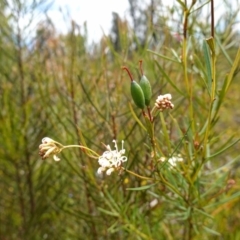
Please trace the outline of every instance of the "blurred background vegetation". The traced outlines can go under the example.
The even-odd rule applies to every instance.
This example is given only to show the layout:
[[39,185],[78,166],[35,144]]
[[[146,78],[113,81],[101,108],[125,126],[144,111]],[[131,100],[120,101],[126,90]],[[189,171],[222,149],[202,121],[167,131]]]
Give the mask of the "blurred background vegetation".
[[[141,129],[132,115],[129,104],[132,104],[128,77],[122,72],[121,67],[127,65],[137,80],[140,75],[138,68],[138,60],[143,59],[144,71],[151,83],[154,95],[153,100],[160,94],[171,93],[175,107],[170,113],[165,113],[165,121],[173,149],[184,140],[178,130],[186,133],[190,123],[194,121],[195,129],[187,139],[196,149],[201,143],[201,131],[208,115],[209,99],[206,86],[203,79],[207,77],[207,69],[203,51],[204,40],[211,36],[210,1],[174,1],[173,6],[163,6],[160,0],[152,0],[144,6],[140,0],[129,1],[129,11],[131,23],[113,12],[111,32],[101,38],[100,42],[90,45],[87,39],[87,25],[81,26],[71,20],[71,28],[67,34],[59,34],[47,14],[48,2],[16,0],[8,1],[0,0],[1,21],[0,38],[0,189],[0,240],[21,239],[25,240],[56,239],[218,239],[240,240],[240,196],[240,176],[239,151],[240,95],[239,75],[235,70],[234,77],[211,129],[209,151],[219,153],[206,163],[196,184],[201,194],[202,203],[191,201],[197,206],[193,217],[189,218],[189,211],[196,206],[187,206],[161,183],[138,191],[131,191],[127,189],[148,186],[148,182],[125,173],[101,177],[96,174],[98,166],[97,160],[91,159],[78,149],[67,150],[62,153],[60,162],[55,162],[50,158],[43,161],[38,155],[38,148],[42,138],[48,136],[64,144],[83,144],[83,138],[87,146],[101,154],[105,149],[102,144],[112,144],[112,139],[124,140],[128,158],[126,168],[144,176],[150,175],[150,153],[147,133]],[[225,77],[230,71],[239,46],[240,34],[236,29],[239,15],[239,1],[225,1],[220,2],[225,12],[215,23],[217,93],[223,88]],[[193,99],[194,119],[190,119],[188,113],[189,105],[188,98],[183,94],[186,90],[183,67],[181,63],[183,47],[183,23],[185,10],[193,3],[194,7],[188,17],[187,36],[188,42],[187,49],[188,75],[191,80]],[[165,134],[162,130],[161,124],[156,125],[156,137],[167,155]],[[27,14],[31,16],[27,24],[22,24],[22,18]],[[46,16],[45,20],[35,23],[39,14]],[[174,181],[181,187],[182,181],[178,175]],[[141,118],[141,112],[133,106],[137,115]],[[179,151],[185,159],[187,154],[179,148]]]

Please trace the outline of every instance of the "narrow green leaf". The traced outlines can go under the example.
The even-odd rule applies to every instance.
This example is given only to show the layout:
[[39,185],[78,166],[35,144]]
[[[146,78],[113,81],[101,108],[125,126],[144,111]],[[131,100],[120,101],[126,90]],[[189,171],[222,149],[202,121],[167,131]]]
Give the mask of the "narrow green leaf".
[[148,131],[147,130],[142,123],[135,113],[133,109],[131,104],[129,104],[130,110],[134,118],[140,126],[144,131]]
[[179,62],[181,61],[177,60],[167,57],[163,55],[150,50],[147,50],[148,52],[158,56],[166,60],[171,61],[177,63],[181,63]]
[[192,13],[198,11],[206,5],[209,4],[210,0],[207,1],[201,5],[196,8],[192,9],[190,12],[191,15]]
[[211,37],[207,39],[206,40],[206,41],[211,50],[212,55],[215,54],[215,44],[214,39],[215,38]]
[[119,221],[118,220],[112,224],[108,229],[108,232],[113,234],[114,233],[120,230],[121,228],[120,224],[119,226]]
[[208,208],[216,207],[216,206],[229,202],[234,199],[240,197],[240,191],[236,192],[236,193],[231,195],[230,197],[224,198],[220,200],[217,202],[210,204],[209,205],[205,207],[205,209]]
[[211,93],[209,91],[207,84],[207,79],[208,79],[206,70],[204,64],[204,62],[202,60],[202,56],[200,56],[196,54],[194,55],[194,59],[196,67],[196,69],[194,66],[194,71],[200,75],[200,79],[203,81],[204,85],[206,88],[209,94],[210,97]]
[[233,78],[235,75],[237,71],[238,69],[239,71],[240,55],[240,48],[239,48],[236,56],[232,67],[229,74],[228,75],[227,80],[227,84],[225,92],[227,92],[228,89],[231,83]]
[[215,35],[215,40],[216,38],[217,43],[221,50],[224,55],[228,61],[231,66],[233,65],[233,61],[232,60],[228,54],[224,47],[220,41],[217,35]]
[[156,63],[158,68],[163,75],[169,83],[176,91],[180,93],[180,94],[185,96],[185,93],[180,90],[172,81],[169,77],[164,70],[156,60],[155,59],[155,63]]
[[216,179],[215,180],[213,184],[210,184],[212,185],[208,187],[205,192],[201,194],[201,199],[196,198],[193,202],[195,204],[202,199],[206,198],[206,197],[214,192],[214,190],[220,186],[222,186],[223,182],[227,180],[226,179],[228,173],[227,172],[225,173],[220,177]]
[[212,77],[211,62],[210,54],[208,45],[207,44],[205,40],[203,43],[203,50],[204,58],[206,66],[207,74],[207,87],[209,92],[211,92],[212,81]]
[[146,127],[147,131],[151,138],[152,139],[154,135],[154,123],[150,121],[150,120],[147,116],[143,117],[145,118]]
[[229,87],[234,77],[239,70],[240,56],[240,48],[239,48],[233,64],[229,74],[226,76],[221,90],[219,94],[219,97],[216,103],[215,108],[215,113],[214,118],[216,117],[217,113],[218,113],[221,106],[225,97]]
[[179,56],[177,52],[172,48],[171,47],[171,51],[172,53],[178,61],[180,64],[181,62],[181,56]]
[[223,165],[222,165],[218,168],[215,169],[207,174],[205,175],[210,175],[215,174],[221,171],[223,171],[223,169],[227,169],[228,168],[234,163],[238,161],[239,161],[240,157],[240,155],[230,161],[227,161],[227,163]]
[[198,212],[203,215],[211,219],[214,219],[211,215],[200,209],[194,208],[194,211],[197,212]]
[[240,139],[237,139],[237,140],[230,144],[224,148],[223,148],[219,151],[215,153],[208,157],[208,159],[210,159],[219,155],[224,152],[228,149],[230,148],[238,142],[239,142]]
[[127,188],[127,190],[135,191],[139,191],[148,189],[157,184],[155,182],[154,184],[146,185],[141,187],[131,188]]
[[140,231],[140,230],[136,228],[136,226],[130,223],[128,223],[122,226],[125,228],[128,232],[130,228],[130,232],[134,233],[135,239],[139,239],[138,236],[142,238],[140,239],[153,240],[150,236],[148,236],[144,233]]
[[101,118],[105,121],[106,121],[105,117],[96,105],[92,100],[90,93],[89,93],[85,87],[85,86],[81,77],[81,75],[78,75],[78,79],[81,85],[83,92],[84,92],[87,99],[92,106],[96,111]]
[[186,6],[182,1],[178,0],[177,1],[182,7],[184,10],[186,7]]
[[120,215],[118,213],[109,211],[102,208],[98,207],[98,210],[101,212],[105,213],[105,214],[117,217]]
[[115,210],[120,211],[120,208],[115,200],[110,193],[106,190],[103,192],[105,193],[105,197],[107,197],[108,201],[109,199],[108,204],[110,208]]
[[203,226],[204,230],[207,231],[207,232],[217,236],[221,236],[222,235],[218,232],[205,226]]

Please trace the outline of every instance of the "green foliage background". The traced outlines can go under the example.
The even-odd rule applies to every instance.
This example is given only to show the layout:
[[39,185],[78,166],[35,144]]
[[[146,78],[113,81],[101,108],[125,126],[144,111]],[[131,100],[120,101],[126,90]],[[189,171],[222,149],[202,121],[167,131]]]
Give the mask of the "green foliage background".
[[[0,191],[0,240],[17,239],[165,239],[240,239],[239,224],[240,220],[239,147],[239,122],[240,114],[239,105],[239,32],[234,31],[239,6],[234,10],[227,1],[223,1],[226,11],[219,22],[215,23],[216,83],[216,99],[212,110],[211,105],[211,90],[212,52],[205,39],[211,37],[210,1],[174,1],[174,6],[164,7],[156,0],[143,7],[138,1],[131,1],[130,10],[134,26],[130,28],[129,23],[113,13],[113,25],[111,35],[103,37],[99,43],[89,46],[87,40],[87,25],[81,33],[78,24],[72,21],[70,32],[65,35],[58,35],[49,17],[36,26],[31,22],[24,27],[19,22],[26,13],[37,19],[36,9],[42,6],[48,7],[46,2],[27,2],[14,0],[12,4],[1,0],[0,61]],[[137,81],[140,77],[138,61],[143,60],[144,71],[151,83],[153,90],[152,107],[159,94],[172,93],[175,108],[156,117],[155,122],[155,140],[163,152],[157,156],[171,156],[175,153],[181,154],[185,161],[174,172],[158,163],[153,172],[151,143],[148,135],[137,122],[131,108],[144,124],[144,119],[139,109],[134,107],[130,94],[130,80],[120,68],[125,65],[129,67]],[[85,144],[101,155],[105,150],[102,143],[112,145],[112,139],[125,140],[125,148],[129,159],[125,167],[138,174],[149,177],[157,176],[154,181],[146,181],[124,171],[120,176],[116,172],[108,176],[99,177],[96,173],[99,164],[77,148],[65,151],[60,155],[61,161],[56,163],[50,158],[43,161],[38,155],[38,146],[45,135],[65,144]],[[184,21],[188,19],[186,45],[183,44]],[[169,184],[179,191],[180,195],[173,191]],[[157,206],[151,207],[151,201],[157,201]],[[168,184],[158,179],[162,175]],[[202,14],[206,14],[205,22],[201,19]],[[135,16],[141,12],[140,19]]]

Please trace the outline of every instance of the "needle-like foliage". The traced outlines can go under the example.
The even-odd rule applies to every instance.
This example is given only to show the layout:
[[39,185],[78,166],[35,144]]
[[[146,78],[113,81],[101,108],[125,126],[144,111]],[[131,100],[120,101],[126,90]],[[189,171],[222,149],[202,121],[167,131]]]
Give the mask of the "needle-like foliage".
[[[111,35],[103,37],[99,43],[89,46],[86,26],[80,26],[72,20],[68,34],[58,34],[47,14],[39,14],[41,8],[46,13],[49,5],[45,2],[15,0],[8,3],[0,0],[1,21],[0,40],[0,205],[0,239],[6,240],[15,239],[27,240],[54,239],[200,239],[240,239],[240,185],[239,124],[240,118],[238,73],[240,64],[239,33],[234,27],[237,21],[239,6],[237,1],[231,1],[235,8],[223,0],[225,11],[221,17],[216,14],[220,6],[214,5],[215,1],[176,1],[169,7],[155,1],[141,6],[138,1],[131,1],[130,13],[135,26],[115,14]],[[121,68],[127,65],[138,84],[143,73],[139,70],[139,60],[144,62],[144,72],[151,86],[150,100],[139,109],[133,104],[128,78]]]

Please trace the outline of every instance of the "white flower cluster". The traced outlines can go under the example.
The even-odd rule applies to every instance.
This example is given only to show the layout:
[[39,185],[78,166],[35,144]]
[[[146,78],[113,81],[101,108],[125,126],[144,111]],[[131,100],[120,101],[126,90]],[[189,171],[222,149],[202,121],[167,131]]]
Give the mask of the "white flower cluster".
[[60,153],[62,149],[62,148],[59,143],[55,142],[53,139],[46,137],[42,139],[42,144],[39,145],[39,155],[44,159],[48,158],[48,157],[53,155],[53,159],[56,161],[59,161],[60,159],[56,154]]
[[164,157],[162,157],[161,156],[160,161],[164,162],[167,161],[169,163],[170,167],[170,168],[175,167],[176,167],[178,162],[182,162],[183,160],[183,159],[179,153],[177,156],[172,156],[172,157],[168,159]]
[[167,94],[163,95],[159,95],[157,99],[156,98],[155,106],[161,111],[163,111],[165,109],[172,109],[174,108],[174,104],[171,101],[172,97],[171,94]]
[[126,154],[125,153],[125,149],[123,147],[124,141],[122,141],[122,148],[119,152],[118,149],[118,148],[116,140],[112,140],[115,144],[115,150],[112,150],[110,146],[111,145],[108,145],[106,146],[107,150],[99,157],[98,162],[100,166],[98,169],[97,173],[100,174],[102,174],[105,170],[106,172],[106,174],[109,175],[114,171],[119,169],[120,166],[121,168],[122,163],[127,161],[127,157],[122,155]]

